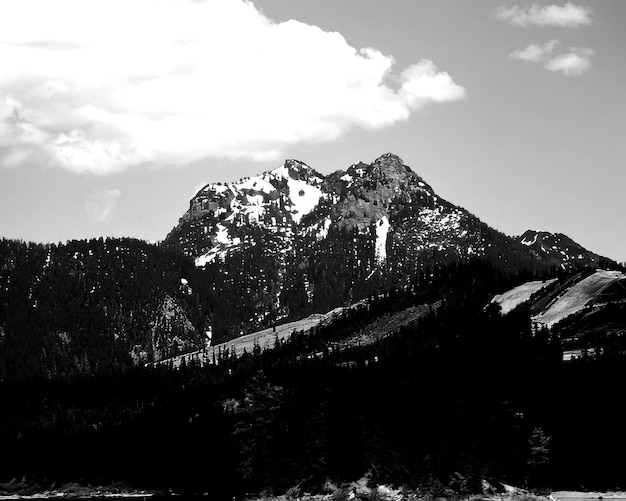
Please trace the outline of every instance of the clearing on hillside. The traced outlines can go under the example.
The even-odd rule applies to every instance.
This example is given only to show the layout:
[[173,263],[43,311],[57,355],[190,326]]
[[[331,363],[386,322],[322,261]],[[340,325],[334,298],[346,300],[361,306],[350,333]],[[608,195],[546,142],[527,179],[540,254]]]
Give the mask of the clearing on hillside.
[[556,281],[558,279],[554,278],[546,281],[535,281],[527,282],[510,290],[510,291],[495,296],[490,303],[495,303],[500,305],[502,314],[507,314],[519,305],[529,300],[532,295]]
[[569,288],[543,311],[539,314],[532,317],[533,323],[545,325],[549,328],[561,320],[568,316],[578,312],[588,304],[594,300],[608,287],[618,281],[626,278],[625,274],[619,271],[597,270],[594,274],[580,281]]
[[157,365],[169,365],[176,369],[185,363],[195,362],[201,364],[212,363],[213,355],[218,356],[218,354],[227,350],[232,354],[239,356],[245,351],[251,354],[257,345],[262,350],[273,348],[276,340],[283,341],[288,340],[293,332],[308,331],[315,327],[329,323],[339,317],[345,311],[352,309],[367,308],[367,300],[363,300],[346,307],[338,307],[324,314],[313,314],[303,319],[276,326],[275,331],[272,327],[255,332],[212,346],[207,350],[198,350],[159,361]]

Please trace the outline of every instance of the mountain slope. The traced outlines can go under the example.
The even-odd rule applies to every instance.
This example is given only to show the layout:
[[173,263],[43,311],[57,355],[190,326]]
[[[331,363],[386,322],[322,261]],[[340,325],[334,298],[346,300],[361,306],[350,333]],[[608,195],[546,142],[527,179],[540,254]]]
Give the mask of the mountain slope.
[[290,159],[277,169],[233,183],[207,185],[191,199],[189,209],[164,241],[164,246],[176,248],[194,259],[200,273],[209,284],[204,292],[211,306],[207,312],[218,336],[222,340],[290,319],[298,319],[373,295],[393,287],[415,287],[419,281],[428,280],[429,270],[446,264],[474,258],[486,259],[504,270],[540,273],[547,268],[546,262],[530,254],[524,245],[493,229],[465,210],[439,197],[430,186],[397,156],[388,153],[367,164],[360,162],[340,171],[324,176],[302,162]]
[[197,297],[185,277],[194,266],[187,258],[141,241],[130,239],[101,239],[86,241],[74,241],[57,245],[41,245],[5,240],[0,241],[0,377],[49,377],[108,372],[161,359],[199,346],[202,321]]
[[[325,177],[302,162],[289,160],[275,170],[228,184],[208,184],[191,199],[189,209],[166,238],[165,243],[181,249],[186,255],[194,257],[199,267],[235,251],[255,245],[254,233],[267,231],[280,238],[285,249],[289,249],[297,236],[313,235],[317,241],[327,238],[329,229],[356,229],[358,234],[371,237],[376,264],[387,264],[387,254],[395,248],[403,254],[436,253],[456,257],[488,255],[496,233],[465,210],[438,197],[432,188],[397,156],[388,152],[370,164],[359,163]],[[500,235],[511,248],[516,247],[510,239]]]
[[491,302],[501,305],[501,314],[506,314],[524,303],[528,303],[532,316],[532,321],[538,326],[552,327],[568,317],[573,316],[590,307],[601,308],[613,303],[626,302],[626,275],[623,271],[598,269],[584,273],[577,273],[570,277],[555,278],[543,281],[534,281],[526,282],[507,291],[494,296]]
[[587,306],[596,302],[604,290],[616,283],[626,279],[626,275],[620,271],[597,270],[596,272],[569,287],[545,309],[531,318],[535,323],[544,325],[550,327],[567,317],[577,313]]

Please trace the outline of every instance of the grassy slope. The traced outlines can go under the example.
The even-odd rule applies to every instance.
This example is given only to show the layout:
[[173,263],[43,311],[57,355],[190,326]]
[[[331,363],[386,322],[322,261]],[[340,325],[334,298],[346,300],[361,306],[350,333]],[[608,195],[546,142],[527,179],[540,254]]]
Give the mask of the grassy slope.
[[502,314],[507,314],[519,305],[529,300],[532,295],[557,280],[558,279],[552,279],[545,281],[535,281],[527,282],[504,293],[494,296],[492,302],[500,305]]
[[608,287],[617,281],[626,278],[622,272],[614,271],[598,270],[592,275],[582,280],[566,290],[564,294],[559,297],[543,311],[532,318],[534,322],[550,327],[566,317],[579,311],[591,301],[595,299]]
[[[367,303],[365,299],[348,307],[338,307],[324,314],[313,314],[303,319],[276,326],[276,330],[269,328],[248,334],[210,347],[208,351],[199,350],[158,362],[162,364],[171,364],[175,369],[183,363],[197,362],[201,364],[212,363],[213,354],[217,355],[226,350],[239,356],[245,350],[251,354],[257,344],[261,350],[273,348],[277,339],[281,341],[288,340],[293,332],[307,332],[316,327],[329,324],[342,315],[345,310],[364,308]],[[370,344],[386,336],[398,331],[400,327],[408,325],[416,321],[440,306],[440,302],[415,306],[398,312],[386,314],[370,323],[350,337],[334,344],[334,348],[342,348],[350,346]]]
[[[229,341],[211,346],[207,353],[201,350],[177,356],[158,363],[163,364],[170,364],[175,368],[180,366],[182,362],[188,363],[192,361],[202,363],[212,363],[213,353],[217,357],[220,352],[227,350],[231,353],[242,354],[244,349],[251,354],[257,344],[262,350],[274,347],[277,338],[280,341],[287,340],[293,332],[306,332],[315,327],[329,323],[347,308],[340,307],[324,314],[313,314],[303,319],[276,326],[276,330],[269,328],[248,334]],[[362,307],[365,301],[361,301],[348,308],[355,308]]]

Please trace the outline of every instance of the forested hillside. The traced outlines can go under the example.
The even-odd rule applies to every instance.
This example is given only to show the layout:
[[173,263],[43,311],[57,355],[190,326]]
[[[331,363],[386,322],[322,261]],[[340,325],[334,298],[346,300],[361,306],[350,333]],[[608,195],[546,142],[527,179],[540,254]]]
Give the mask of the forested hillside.
[[[2,472],[5,480],[24,477],[39,481],[123,482],[136,487],[180,490],[229,497],[261,492],[281,493],[294,486],[311,491],[321,489],[326,481],[349,481],[369,473],[371,481],[415,488],[434,495],[462,495],[479,490],[481,479],[505,481],[516,485],[601,488],[621,486],[624,460],[607,453],[626,444],[626,436],[617,410],[622,403],[619,390],[626,368],[622,352],[609,350],[600,357],[562,363],[559,339],[544,331],[532,335],[529,310],[521,308],[504,317],[494,308],[483,308],[494,290],[520,278],[504,276],[484,261],[443,268],[430,288],[418,294],[398,290],[375,300],[368,311],[355,312],[306,336],[297,334],[271,351],[249,353],[235,360],[224,353],[217,365],[185,366],[176,372],[162,367],[137,369],[111,377],[78,377],[67,381],[0,384],[3,411],[0,417],[0,439],[4,445]],[[442,308],[374,344],[333,349],[333,341],[347,337],[375,317],[424,301],[426,293],[442,294]],[[535,452],[545,444],[546,455]]]
[[62,377],[73,374],[111,373],[134,364],[142,364],[199,346],[203,320],[197,295],[192,292],[185,277],[191,273],[194,265],[183,256],[134,239],[99,239],[72,242],[56,245],[41,245],[3,239],[0,243],[0,378]]

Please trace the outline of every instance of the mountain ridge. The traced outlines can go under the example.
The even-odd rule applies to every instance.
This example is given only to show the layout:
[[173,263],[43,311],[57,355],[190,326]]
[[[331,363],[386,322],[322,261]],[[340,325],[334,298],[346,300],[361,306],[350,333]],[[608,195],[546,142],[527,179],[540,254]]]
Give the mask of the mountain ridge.
[[[463,266],[476,266],[480,273],[538,281],[549,277],[559,268],[566,270],[587,266],[596,267],[601,260],[562,235],[550,254],[533,248],[535,237],[527,233],[516,239],[495,230],[466,210],[439,197],[433,188],[396,155],[388,153],[367,164],[360,162],[325,176],[303,162],[291,158],[276,169],[231,183],[207,183],[190,201],[189,208],[159,247],[127,239],[97,239],[39,246],[3,240],[0,251],[0,373],[25,372],[13,362],[26,353],[40,372],[54,374],[70,370],[81,372],[148,363],[202,348],[206,330],[212,328],[216,343],[397,291],[425,296],[425,301],[441,301],[442,293],[435,285],[440,282],[457,289],[460,297],[468,298],[474,285],[457,278]],[[89,346],[97,341],[108,354],[104,366]],[[548,233],[541,240],[548,250]]]
[[[324,239],[332,224],[344,228],[356,227],[360,233],[376,230],[376,252],[378,263],[386,259],[389,231],[397,233],[397,238],[391,238],[391,245],[401,242],[415,252],[427,249],[441,251],[452,246],[453,240],[465,237],[480,220],[467,211],[438,196],[430,185],[393,153],[387,152],[368,164],[360,161],[343,170],[337,170],[325,176],[300,160],[288,159],[277,168],[230,183],[210,183],[201,188],[190,201],[189,208],[164,240],[164,244],[178,247],[186,255],[195,258],[197,266],[202,266],[219,256],[223,258],[232,250],[245,246],[239,231],[242,227],[258,226],[283,235],[283,240],[291,243],[294,232],[314,233],[317,239]],[[556,266],[583,265],[597,265],[600,256],[588,251],[565,235],[527,230],[517,241],[527,247],[534,258]],[[475,238],[473,242],[463,245],[456,241],[456,253],[468,255],[483,255],[486,250],[480,238]],[[463,229],[462,222],[472,219]]]
[[466,210],[440,197],[433,188],[397,155],[387,152],[368,164],[361,161],[325,176],[300,160],[289,159],[276,169],[230,183],[212,183],[202,188],[190,201],[189,208],[163,242],[163,246],[176,248],[193,259],[200,272],[212,277],[213,283],[207,293],[215,307],[209,314],[212,322],[234,314],[218,313],[225,301],[241,311],[241,323],[230,321],[218,328],[218,332],[229,332],[228,337],[260,329],[279,321],[291,320],[326,311],[392,288],[414,288],[434,268],[473,259],[484,259],[511,273],[525,272],[539,276],[554,268],[597,266],[598,258],[567,238],[568,247],[548,253],[529,247],[527,239],[508,236],[494,229]]
[[586,249],[566,235],[559,233],[553,233],[546,231],[529,229],[519,237],[519,242],[528,247],[529,251],[540,258],[557,265],[574,262],[580,262],[587,265],[598,265],[601,259],[606,259]]
[[[273,227],[290,235],[295,225],[302,231],[305,226],[319,226],[319,238],[324,238],[329,225],[336,221],[342,228],[356,226],[362,233],[373,223],[386,225],[394,202],[399,206],[400,217],[405,216],[401,210],[406,206],[419,206],[424,210],[448,210],[460,209],[437,196],[432,188],[394,153],[386,153],[369,164],[361,162],[352,165],[345,171],[339,170],[324,176],[301,161],[289,160],[277,168],[252,177],[243,178],[233,183],[212,183],[201,189],[190,201],[190,207],[163,242],[173,243],[178,235],[180,246],[185,254],[197,258],[204,253],[207,257],[197,263],[201,265],[218,253],[219,242],[229,247],[238,246],[241,240],[227,239],[224,232],[233,233],[233,226],[244,224]],[[457,211],[446,222],[454,225],[453,219],[461,217]],[[199,221],[207,223],[198,231]],[[285,189],[283,179],[289,186]]]

